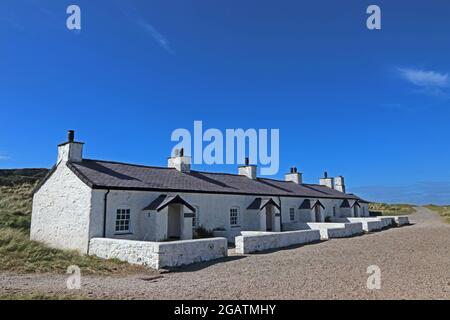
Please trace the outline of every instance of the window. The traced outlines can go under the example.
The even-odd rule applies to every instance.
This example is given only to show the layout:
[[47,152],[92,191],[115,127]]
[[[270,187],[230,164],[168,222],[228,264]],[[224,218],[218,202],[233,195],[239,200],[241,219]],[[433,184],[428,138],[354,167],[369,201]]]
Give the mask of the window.
[[130,230],[130,209],[128,208],[125,208],[121,209],[117,209],[116,222],[115,231],[119,233],[123,233],[131,231]]
[[336,217],[336,206],[334,206],[333,209],[333,216]]
[[290,221],[294,221],[295,219],[295,208],[290,208],[289,211],[290,217]]
[[239,222],[239,209],[238,207],[234,207],[230,209],[230,225],[233,226],[238,226]]

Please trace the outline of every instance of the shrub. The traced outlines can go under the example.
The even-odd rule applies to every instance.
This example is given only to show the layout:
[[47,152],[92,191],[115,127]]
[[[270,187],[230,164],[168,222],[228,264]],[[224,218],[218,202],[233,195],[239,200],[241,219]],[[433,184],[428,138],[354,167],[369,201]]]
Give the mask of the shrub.
[[210,238],[214,237],[213,232],[210,230],[208,230],[202,226],[195,228],[195,234],[194,238],[197,239]]

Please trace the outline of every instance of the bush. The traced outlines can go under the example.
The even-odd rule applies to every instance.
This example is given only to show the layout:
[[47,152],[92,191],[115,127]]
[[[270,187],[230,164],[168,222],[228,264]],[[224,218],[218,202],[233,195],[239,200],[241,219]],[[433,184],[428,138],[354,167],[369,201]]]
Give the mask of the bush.
[[208,230],[202,226],[195,228],[195,232],[194,239],[199,239],[210,238],[214,237],[213,232],[210,230]]

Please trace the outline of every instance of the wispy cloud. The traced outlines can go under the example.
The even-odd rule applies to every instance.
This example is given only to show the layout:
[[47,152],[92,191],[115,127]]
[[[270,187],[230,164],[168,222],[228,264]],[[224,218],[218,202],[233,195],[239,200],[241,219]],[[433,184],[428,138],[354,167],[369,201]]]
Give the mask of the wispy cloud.
[[141,19],[137,19],[137,25],[143,28],[158,44],[170,54],[174,56],[175,52],[170,46],[168,41],[166,37],[157,31],[152,25],[145,21]]
[[145,20],[135,6],[129,3],[116,0],[114,3],[121,11],[124,14],[147,34],[156,41],[157,44],[167,52],[172,55],[175,55],[175,51],[173,49],[170,45],[168,39],[154,27],[155,26]]
[[9,25],[11,27],[19,31],[23,31],[25,29],[23,25],[19,23],[18,22],[18,21],[12,18],[6,17],[0,17],[0,25],[3,24]]
[[6,155],[0,154],[0,161],[3,161],[10,160],[10,157]]
[[450,97],[450,94],[448,90],[450,87],[449,77],[448,73],[443,73],[429,70],[425,70],[412,68],[398,68],[397,70],[401,78],[413,85],[417,88],[419,88],[419,92],[431,95],[445,97]]

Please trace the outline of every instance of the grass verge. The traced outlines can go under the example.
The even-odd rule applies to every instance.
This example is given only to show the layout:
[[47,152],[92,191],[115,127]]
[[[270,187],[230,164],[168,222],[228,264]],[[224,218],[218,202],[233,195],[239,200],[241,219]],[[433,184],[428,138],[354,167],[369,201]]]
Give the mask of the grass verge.
[[429,204],[431,205],[426,205],[425,207],[432,211],[436,212],[441,216],[442,216],[447,223],[450,223],[450,206],[441,206],[433,205]]
[[415,207],[414,205],[404,204],[398,204],[376,203],[370,203],[369,206],[369,210],[370,212],[374,212],[381,213],[381,215],[385,216],[389,216],[408,215],[415,212]]
[[101,275],[118,274],[143,273],[156,273],[142,266],[131,265],[117,260],[107,260],[89,256],[83,256],[74,251],[60,250],[50,248],[40,243],[29,240],[29,233],[31,217],[32,190],[36,182],[32,183],[27,181],[26,183],[0,185],[0,270],[5,271],[21,273],[47,272],[60,273],[65,273],[69,266],[74,265],[80,267],[82,274],[97,274]]

